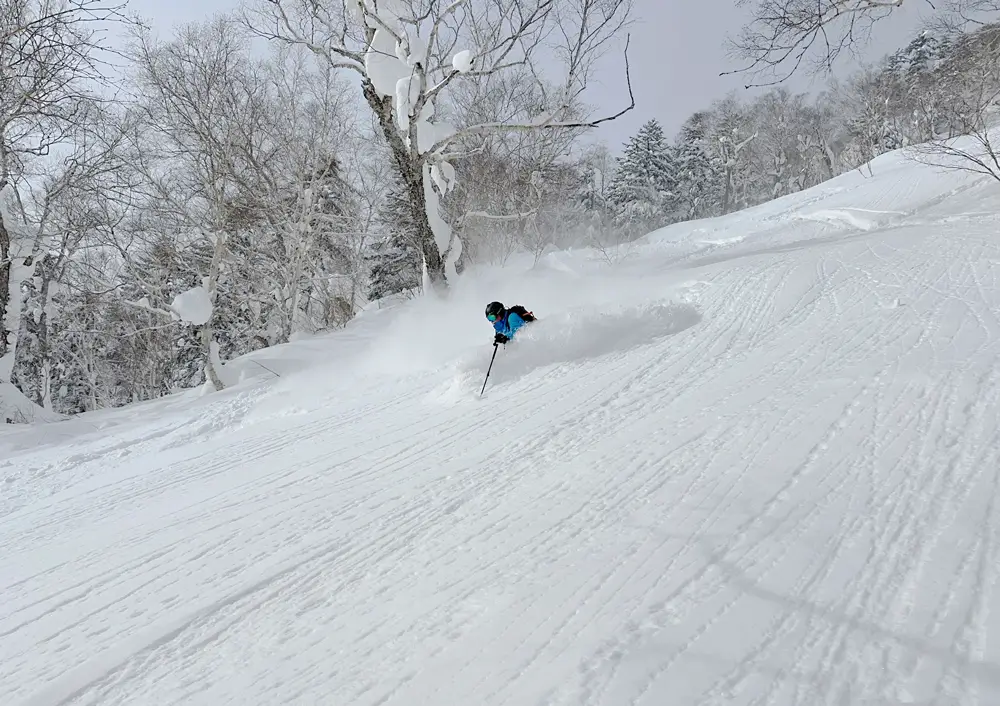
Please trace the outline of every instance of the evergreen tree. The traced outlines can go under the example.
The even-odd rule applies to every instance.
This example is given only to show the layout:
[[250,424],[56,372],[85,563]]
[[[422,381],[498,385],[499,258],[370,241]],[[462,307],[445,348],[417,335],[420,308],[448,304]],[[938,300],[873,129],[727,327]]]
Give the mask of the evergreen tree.
[[949,44],[926,31],[916,36],[907,46],[891,55],[886,60],[882,75],[884,100],[894,114],[896,126],[902,133],[897,145],[920,143],[933,138],[939,126],[941,116],[949,112],[947,90],[942,90],[950,81],[938,70],[949,51]]
[[378,215],[378,223],[387,235],[383,240],[374,244],[365,258],[369,268],[368,298],[372,301],[397,293],[418,287],[421,280],[422,267],[421,252],[418,246],[417,225],[413,220],[409,203],[400,181],[395,180]]
[[[192,329],[185,326],[169,326],[158,316],[112,301],[106,315],[108,329],[108,358],[116,363],[111,367],[118,377],[113,386],[125,402],[150,399],[200,384],[203,380],[204,362],[200,342]],[[133,302],[145,299],[151,307],[163,310],[168,308],[175,295],[201,284],[203,272],[207,271],[211,253],[210,243],[200,239],[183,247],[181,231],[168,230],[157,235],[155,240],[135,255],[134,264],[123,272],[121,290],[124,300]],[[227,300],[220,296],[219,303],[224,304]]]
[[612,209],[609,194],[609,183],[611,179],[610,168],[614,161],[605,145],[598,145],[590,148],[580,161],[579,166],[580,175],[575,199],[583,208],[586,213],[595,215],[598,220],[602,222],[607,219]]
[[713,160],[708,147],[711,115],[708,111],[699,111],[692,115],[683,125],[676,140],[675,148],[677,168],[677,199],[681,219],[695,219],[721,214],[722,173],[717,160]]
[[619,223],[628,228],[642,228],[651,229],[662,226],[676,218],[678,204],[677,181],[677,167],[672,150],[665,138],[662,128],[656,120],[649,120],[627,144],[622,157],[618,159],[617,169],[608,191],[609,201],[614,205]]
[[948,48],[948,42],[944,41],[927,31],[922,31],[905,47],[890,55],[886,61],[886,69],[889,73],[899,76],[915,77],[933,70],[934,66],[945,54]]
[[414,265],[414,250],[405,246],[401,239],[395,236],[390,237],[373,245],[370,252],[366,257],[370,267],[370,276],[368,296],[372,301],[420,286],[420,272]]

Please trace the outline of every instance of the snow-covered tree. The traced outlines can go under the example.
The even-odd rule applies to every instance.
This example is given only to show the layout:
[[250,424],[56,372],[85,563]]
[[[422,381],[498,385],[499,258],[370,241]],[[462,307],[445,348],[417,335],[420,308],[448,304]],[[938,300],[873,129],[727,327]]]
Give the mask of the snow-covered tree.
[[839,102],[848,126],[849,139],[848,150],[849,161],[857,165],[863,164],[888,151],[902,147],[907,141],[889,101],[891,79],[876,69],[864,69],[850,78],[839,94]]
[[[590,246],[605,247],[617,245],[627,239],[615,223],[615,208],[610,197],[610,183],[614,173],[616,162],[609,149],[603,144],[587,146],[575,167],[577,177],[574,182],[574,191],[569,197],[574,208],[573,218],[566,229]],[[575,244],[570,242],[563,245]]]
[[711,114],[707,111],[697,111],[683,124],[675,141],[678,204],[680,215],[683,219],[692,219],[705,217],[721,212],[722,188],[722,176],[718,159],[713,159],[710,150],[711,128]]
[[[102,81],[100,32],[102,23],[115,19],[121,6],[97,0],[0,0],[0,413],[1,421],[26,414],[23,398],[11,388],[10,382],[15,361],[17,334],[20,328],[21,283],[30,273],[30,252],[34,231],[23,222],[18,224],[14,208],[23,206],[23,191],[32,165],[65,145],[72,130],[79,125],[87,105],[93,102],[93,89]],[[5,410],[5,406],[17,407],[17,414]]]
[[121,282],[121,298],[113,298],[108,303],[103,326],[109,327],[103,332],[109,349],[109,357],[118,362],[107,385],[125,403],[134,400],[146,400],[198,385],[204,378],[206,359],[197,330],[172,317],[168,318],[157,312],[167,311],[177,294],[200,286],[212,256],[212,245],[203,239],[187,243],[168,227],[166,220],[163,232],[151,234],[151,241],[130,253]]
[[[526,249],[536,254],[550,245],[555,234],[544,226],[540,209],[549,210],[553,198],[565,186],[560,181],[564,168],[573,162],[574,144],[583,133],[582,129],[522,130],[467,135],[456,142],[455,151],[465,153],[452,161],[456,171],[455,185],[443,203],[446,219],[462,240],[463,258],[501,262],[516,250]],[[537,84],[523,81],[518,75],[492,77],[489,81],[455,83],[449,94],[448,109],[464,123],[501,123],[535,111],[545,102],[544,93]]]
[[802,189],[808,184],[806,169],[808,157],[800,137],[805,131],[808,116],[807,97],[801,94],[795,94],[783,87],[778,87],[761,95],[746,106],[746,118],[756,137],[747,147],[747,159],[753,163],[752,171],[762,177],[748,185],[748,202],[753,203],[776,198]]
[[[933,139],[916,145],[911,152],[919,161],[950,169],[968,171],[989,176],[1000,181],[1000,141],[996,137],[1000,107],[1000,24],[988,24],[968,33],[954,41],[938,72],[942,85],[943,100],[939,109],[939,132]],[[952,138],[958,135],[965,136],[972,145],[966,146]]]
[[712,107],[713,123],[711,152],[721,171],[723,188],[720,206],[723,214],[744,208],[752,203],[752,193],[753,185],[762,175],[754,172],[749,147],[756,138],[755,126],[749,116],[746,106],[740,103],[735,95],[731,94],[725,98],[714,103]]
[[813,104],[804,106],[804,110],[796,137],[799,143],[798,149],[805,163],[805,186],[811,186],[839,175],[844,170],[843,155],[847,141],[846,126],[842,116],[838,111],[830,91],[823,91],[818,94]]
[[[181,238],[208,243],[212,254],[200,276],[214,313],[206,322],[195,323],[201,338],[207,378],[217,390],[224,385],[217,369],[220,354],[245,352],[251,340],[256,346],[287,342],[305,303],[314,301],[320,290],[335,301],[323,304],[329,309],[353,308],[362,244],[351,242],[358,233],[358,213],[350,187],[343,180],[336,152],[347,122],[341,110],[342,89],[324,65],[318,72],[301,48],[283,48],[270,60],[251,56],[249,38],[232,18],[223,16],[205,24],[182,27],[173,41],[157,43],[146,34],[138,34],[134,54],[146,125],[136,136],[136,152],[153,208],[174,223]],[[238,340],[219,326],[235,329],[237,320],[245,326]],[[347,283],[344,288],[316,287],[317,280]],[[222,299],[227,292],[235,299],[227,318],[219,315],[228,308]]]
[[373,244],[370,253],[367,257],[370,267],[368,298],[373,301],[395,294],[411,290],[420,284],[420,271],[414,264],[414,256],[420,256],[405,239],[397,235],[393,235],[384,240]]
[[[149,119],[136,134],[136,152],[146,158],[139,166],[162,212],[169,212],[183,236],[208,240],[213,254],[197,286],[203,286],[213,307],[217,304],[219,285],[229,252],[228,241],[236,231],[260,226],[262,218],[252,205],[260,188],[259,171],[253,167],[269,158],[275,147],[258,128],[269,113],[261,91],[260,63],[249,61],[242,41],[226,18],[219,18],[207,26],[189,25],[180,29],[175,40],[157,44],[146,32],[137,36],[133,55],[137,85],[143,96],[143,109]],[[216,365],[217,345],[215,326],[219,318],[214,315],[199,325],[206,376],[216,390],[224,387]]]
[[943,113],[947,112],[945,84],[939,68],[942,61],[951,51],[949,38],[936,36],[929,31],[922,31],[905,47],[889,55],[883,63],[880,73],[888,111],[893,114],[897,128],[905,144],[913,144],[930,140],[944,126]]
[[579,189],[575,196],[575,200],[581,204],[585,211],[596,215],[601,222],[610,222],[611,206],[609,193],[611,180],[615,167],[615,161],[609,149],[603,144],[590,145],[581,157],[580,164],[582,178]]
[[[579,119],[580,101],[597,59],[628,20],[632,0],[456,0],[447,4],[431,0],[352,0],[342,3],[319,3],[312,0],[268,0],[249,20],[262,36],[303,45],[327,59],[331,69],[352,71],[361,76],[362,93],[375,118],[405,189],[430,285],[441,286],[456,273],[463,243],[442,215],[440,199],[451,191],[456,174],[454,163],[468,150],[470,141],[486,141],[490,135],[520,131],[542,131],[596,125],[599,120]],[[537,85],[542,101],[530,110],[519,110],[502,120],[444,120],[452,87],[467,82],[486,84],[496,81]]]
[[886,59],[886,71],[899,77],[916,77],[927,74],[935,69],[935,63],[942,58],[947,48],[947,42],[926,29],[920,32],[904,47],[890,54]]
[[678,167],[671,148],[659,123],[655,119],[646,122],[626,144],[609,187],[609,200],[615,206],[618,222],[636,232],[643,229],[648,230],[664,225],[676,217],[679,205],[678,182]]
[[393,183],[378,214],[378,221],[384,237],[373,244],[366,258],[369,268],[369,280],[368,299],[374,300],[419,287],[421,274],[421,257],[416,227],[412,220],[412,213],[402,186],[397,179]]
[[46,165],[49,169],[38,174],[25,199],[25,215],[33,231],[32,245],[24,262],[31,275],[22,281],[23,304],[19,340],[15,358],[15,378],[20,388],[37,404],[48,410],[53,410],[53,380],[61,307],[68,305],[69,270],[78,266],[77,254],[81,248],[98,246],[121,220],[124,206],[122,196],[132,187],[127,168],[118,152],[127,128],[105,105],[94,102],[82,106],[77,122],[67,132],[69,152],[65,158]]

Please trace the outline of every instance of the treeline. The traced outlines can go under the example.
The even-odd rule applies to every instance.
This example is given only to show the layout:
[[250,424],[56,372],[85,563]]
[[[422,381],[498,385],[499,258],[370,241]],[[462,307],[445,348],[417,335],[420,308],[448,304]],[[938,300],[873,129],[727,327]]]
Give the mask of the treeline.
[[[888,151],[911,146],[914,158],[951,167],[976,171],[1000,179],[1000,145],[989,130],[996,126],[1000,100],[1000,24],[977,27],[974,31],[936,36],[927,31],[877,65],[858,72],[845,81],[832,82],[814,98],[778,87],[754,98],[741,100],[734,94],[690,116],[673,140],[668,140],[658,122],[652,119],[629,141],[601,197],[604,222],[631,237],[674,222],[721,215],[805,189],[863,165]],[[950,138],[973,135],[975,148],[957,148]]]

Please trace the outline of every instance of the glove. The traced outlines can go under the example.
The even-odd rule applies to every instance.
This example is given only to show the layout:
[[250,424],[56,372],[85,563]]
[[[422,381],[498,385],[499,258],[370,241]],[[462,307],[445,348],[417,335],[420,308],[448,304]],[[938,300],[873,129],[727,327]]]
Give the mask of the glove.
[[502,333],[497,333],[494,340],[495,344],[505,344],[510,340],[507,336]]

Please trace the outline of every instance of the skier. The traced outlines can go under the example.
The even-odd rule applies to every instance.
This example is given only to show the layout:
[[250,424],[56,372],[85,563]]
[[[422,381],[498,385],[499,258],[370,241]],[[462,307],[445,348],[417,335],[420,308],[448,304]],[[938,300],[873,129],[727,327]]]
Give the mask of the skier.
[[517,330],[526,323],[535,321],[536,317],[524,307],[519,305],[514,305],[506,309],[502,303],[495,301],[487,305],[485,312],[487,318],[493,325],[496,332],[494,344],[505,344],[512,340]]

